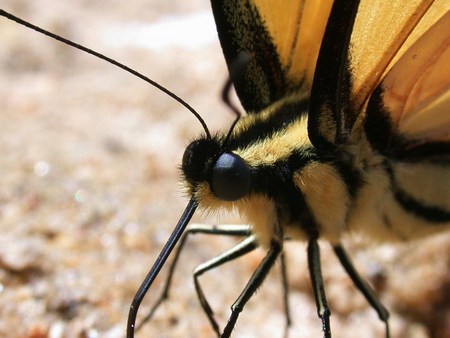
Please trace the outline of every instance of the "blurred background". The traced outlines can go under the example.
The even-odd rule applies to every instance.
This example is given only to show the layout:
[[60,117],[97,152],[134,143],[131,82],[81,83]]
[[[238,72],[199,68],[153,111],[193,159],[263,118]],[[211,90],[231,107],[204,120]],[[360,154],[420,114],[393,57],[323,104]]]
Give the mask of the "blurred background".
[[[123,337],[131,299],[179,218],[187,202],[179,186],[178,169],[185,146],[202,132],[201,126],[189,112],[171,99],[142,81],[113,66],[0,17],[0,337]],[[227,74],[207,0],[175,1],[134,0],[130,1],[49,1],[2,0],[2,8],[28,21],[107,55],[141,72],[181,96],[201,114],[212,131],[227,129],[234,117],[219,99]],[[362,274],[372,283],[386,306],[391,310],[392,337],[450,338],[450,234],[445,234],[424,241],[398,245],[376,245],[359,238],[346,239],[345,244]],[[235,240],[197,235],[189,241],[175,276],[170,300],[161,307],[151,322],[143,326],[137,337],[214,337],[213,332],[197,301],[191,275],[195,266],[232,246]],[[384,327],[345,274],[326,243],[321,243],[325,284],[331,308],[333,337],[384,337]],[[284,337],[284,319],[280,275],[277,267],[240,316],[234,337]],[[287,253],[293,324],[288,337],[321,337],[321,325],[317,317],[306,264],[306,246],[302,243],[287,243]],[[259,251],[202,276],[202,284],[221,325],[227,321],[230,307],[265,253]],[[140,316],[145,315],[160,290],[163,278],[159,278],[141,308]],[[234,217],[220,218],[198,214],[193,221],[204,223],[240,221]]]

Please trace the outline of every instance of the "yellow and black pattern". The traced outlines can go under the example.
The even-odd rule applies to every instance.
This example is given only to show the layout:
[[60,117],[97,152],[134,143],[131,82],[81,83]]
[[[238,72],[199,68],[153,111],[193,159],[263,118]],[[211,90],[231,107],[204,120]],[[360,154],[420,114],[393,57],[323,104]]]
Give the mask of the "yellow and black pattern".
[[[407,0],[401,1],[351,0],[320,1],[314,0],[210,0],[218,33],[232,82],[247,115],[240,117],[230,129],[212,136],[203,121],[195,111],[191,110],[204,127],[206,134],[188,145],[182,160],[182,180],[191,199],[173,232],[133,300],[129,315],[127,337],[133,338],[139,305],[172,251],[181,238],[196,208],[214,212],[222,210],[238,211],[248,226],[223,227],[219,226],[190,228],[184,235],[198,232],[246,237],[239,244],[198,267],[194,273],[197,294],[202,307],[217,335],[224,338],[230,337],[240,313],[279,257],[283,262],[283,244],[286,239],[306,240],[309,270],[318,314],[322,321],[323,337],[331,338],[330,316],[321,273],[318,239],[328,240],[347,273],[385,324],[387,338],[390,334],[387,311],[353,267],[340,242],[345,232],[359,232],[377,241],[406,240],[450,230],[450,2],[446,0]],[[259,246],[266,248],[266,254],[233,306],[226,328],[221,330],[197,280],[202,273],[252,251]],[[134,74],[133,70],[100,54],[32,25],[1,10],[0,14],[65,43],[101,58]],[[185,102],[151,80],[137,74],[186,106]],[[166,297],[165,292],[154,307],[150,316]],[[286,301],[287,275],[283,273]],[[179,251],[186,242],[182,238]],[[167,283],[172,279],[172,268]]]
[[[390,336],[388,312],[356,271],[340,242],[346,232],[358,232],[381,242],[414,239],[450,229],[450,32],[450,3],[445,0],[378,1],[372,0],[351,0],[319,1],[211,0],[219,37],[234,87],[246,113],[230,129],[210,137],[209,132],[189,145],[184,154],[182,165],[183,180],[191,200],[172,235],[143,285],[151,283],[185,228],[196,208],[214,212],[223,210],[238,211],[249,227],[231,229],[222,227],[196,228],[186,233],[237,234],[247,237],[233,248],[201,265],[194,273],[199,300],[215,332],[222,338],[230,337],[239,315],[246,303],[261,284],[276,260],[282,256],[283,242],[288,239],[306,240],[309,271],[324,338],[331,338],[330,315],[321,273],[318,238],[331,242],[339,262],[385,324],[386,338]],[[221,329],[197,281],[200,274],[253,250],[258,246],[266,248],[266,255],[234,304],[225,329]]]
[[[237,92],[243,106],[248,113],[257,113],[274,102],[286,96],[288,92],[296,91],[300,88],[305,92],[309,92],[320,44],[331,7],[332,1],[305,1],[291,0],[280,2],[274,6],[273,2],[262,0],[226,1],[211,1],[212,7],[223,51]],[[246,63],[244,69],[237,74],[234,70],[242,58]]]
[[[434,74],[424,79],[422,75],[410,76],[409,83],[420,81],[432,85],[418,101],[430,105],[440,100],[438,112],[433,115],[414,113],[415,107],[408,106],[408,117],[386,109],[397,96],[389,94],[397,88],[389,83],[398,83],[411,67],[404,58],[425,54],[421,65],[416,65],[417,73],[429,63],[432,55],[437,59],[435,68],[448,66],[448,34],[443,34],[444,26],[449,26],[449,4],[439,1],[411,1],[400,10],[399,5],[366,1],[336,1],[327,24],[323,41],[320,33],[315,37],[322,43],[314,78],[309,89],[308,67],[303,67],[300,72],[293,72],[293,60],[285,55],[293,55],[303,28],[301,19],[310,3],[306,1],[287,2],[269,11],[267,1],[212,1],[213,8],[224,53],[230,68],[240,53],[251,54],[250,62],[261,66],[257,80],[244,74],[235,88],[245,108],[248,104],[247,95],[253,100],[262,99],[261,107],[267,107],[242,118],[235,127],[226,147],[243,158],[255,173],[270,168],[276,173],[283,172],[282,166],[300,153],[312,155],[303,159],[303,167],[290,166],[288,179],[295,189],[280,184],[279,195],[290,190],[315,206],[308,205],[321,236],[337,241],[341,231],[361,229],[382,240],[411,238],[446,228],[450,221],[450,185],[441,182],[449,182],[450,172],[448,165],[450,150],[448,139],[450,132],[448,105],[449,75],[441,69],[438,80]],[[342,182],[342,192],[334,194],[309,187],[317,180],[313,175],[327,177],[329,185],[335,187]],[[272,189],[256,184],[251,188],[275,203],[280,219],[290,219],[279,210],[285,210],[273,196]],[[422,122],[416,136],[408,137],[408,128],[403,128],[403,120],[411,125],[414,118]],[[336,199],[335,208],[326,210],[333,218],[322,215],[320,203],[330,204],[333,195]],[[285,112],[296,96],[303,99],[291,116]],[[270,83],[267,96],[265,90],[253,91],[254,83]],[[286,22],[292,26],[283,40]],[[385,32],[385,22],[391,22],[389,34]],[[327,16],[330,10],[325,8],[317,12]],[[200,204],[208,208],[207,199],[200,199]],[[294,62],[304,63],[300,54]],[[240,211],[245,215],[248,202]],[[429,140],[419,136],[428,132]],[[290,209],[302,208],[293,203]],[[285,200],[294,201],[293,196],[289,195]],[[284,22],[279,19],[280,15],[287,17]],[[266,234],[265,244],[272,234]],[[284,41],[284,46],[278,46],[279,41]],[[315,68],[315,62],[310,62],[310,67]],[[276,179],[268,175],[267,181]],[[308,169],[314,163],[314,171]],[[308,171],[308,177],[301,173]],[[412,93],[407,98],[411,101]]]
[[[332,3],[311,1],[289,1],[278,3],[260,0],[211,0],[220,40],[235,89],[248,115],[241,117],[230,132],[197,140],[188,147],[183,162],[184,178],[193,203],[206,210],[237,210],[249,225],[258,243],[269,251],[259,268],[267,271],[281,250],[283,239],[290,238],[308,240],[308,258],[315,297],[326,337],[330,337],[329,316],[321,278],[317,239],[322,238],[332,243],[339,259],[355,283],[386,324],[386,336],[389,336],[388,314],[354,270],[339,242],[345,232],[359,232],[375,240],[382,241],[414,239],[450,229],[450,29],[450,2],[442,0],[420,0],[393,2],[336,0]],[[264,278],[264,274],[251,278],[246,291],[254,292]],[[221,337],[228,337],[237,318],[235,310]]]

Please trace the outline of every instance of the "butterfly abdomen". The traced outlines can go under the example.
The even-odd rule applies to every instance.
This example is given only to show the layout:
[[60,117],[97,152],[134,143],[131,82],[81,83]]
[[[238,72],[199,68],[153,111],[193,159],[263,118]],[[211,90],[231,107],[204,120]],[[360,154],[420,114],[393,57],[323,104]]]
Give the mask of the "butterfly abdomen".
[[[373,112],[369,111],[364,130],[359,129],[361,145],[358,156],[361,160],[361,186],[354,199],[348,218],[348,228],[353,232],[361,232],[367,237],[380,242],[404,240],[422,238],[431,234],[440,232],[450,226],[450,175],[446,158],[448,152],[447,148],[431,147],[427,143],[428,151],[418,151],[422,146],[417,146],[416,150],[411,147],[412,142],[405,148],[405,140],[399,139],[394,132],[387,116],[378,124]],[[380,118],[382,109],[378,109],[376,113]]]

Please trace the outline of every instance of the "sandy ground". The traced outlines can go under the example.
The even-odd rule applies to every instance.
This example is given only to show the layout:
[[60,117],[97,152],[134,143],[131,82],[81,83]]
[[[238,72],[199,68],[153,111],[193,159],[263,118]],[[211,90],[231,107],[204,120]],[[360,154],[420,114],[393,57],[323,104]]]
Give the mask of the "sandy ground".
[[[136,290],[178,219],[187,201],[179,190],[177,169],[185,146],[202,131],[199,124],[184,108],[138,79],[105,63],[0,18],[0,337],[123,337],[129,305]],[[228,126],[232,118],[218,98],[226,73],[218,41],[196,42],[194,49],[178,43],[147,47],[118,38],[118,32],[127,31],[133,22],[157,25],[167,21],[174,26],[185,17],[209,13],[207,0],[183,1],[44,1],[2,0],[2,7],[32,22],[106,54],[144,73],[177,93],[198,110],[213,130]],[[350,240],[347,244],[356,264],[372,283],[391,312],[392,337],[433,338],[450,338],[450,235],[445,234],[425,241],[393,246],[369,246],[360,240]],[[234,240],[197,236],[189,242],[176,274],[171,300],[161,307],[153,320],[138,333],[139,337],[214,337],[195,295],[190,271],[197,265],[234,244]],[[322,243],[324,276],[332,313],[333,337],[383,337],[383,326],[343,272],[326,243]],[[234,337],[282,337],[284,321],[279,273],[277,268],[241,315]],[[293,323],[288,337],[321,337],[307,272],[304,243],[289,243],[287,249]],[[222,325],[226,320],[230,306],[264,254],[259,252],[203,276],[202,283]],[[161,278],[143,304],[141,315],[146,313],[160,290]],[[195,222],[210,223],[218,219],[196,215]]]

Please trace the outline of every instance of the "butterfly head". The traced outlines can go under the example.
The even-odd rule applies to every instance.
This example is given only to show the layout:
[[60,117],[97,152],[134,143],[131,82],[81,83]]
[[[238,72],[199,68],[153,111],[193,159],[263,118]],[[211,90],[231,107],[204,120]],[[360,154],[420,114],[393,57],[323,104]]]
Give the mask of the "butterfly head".
[[211,200],[230,202],[237,201],[249,193],[251,184],[251,170],[245,161],[238,155],[226,149],[223,138],[203,138],[192,142],[186,149],[182,161],[182,169],[183,175],[188,187],[190,194],[201,201]]

